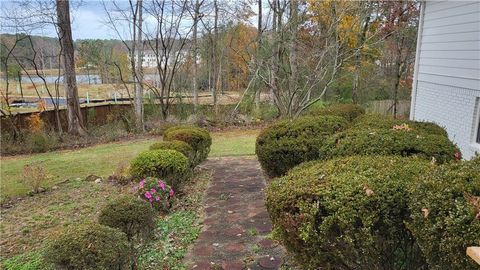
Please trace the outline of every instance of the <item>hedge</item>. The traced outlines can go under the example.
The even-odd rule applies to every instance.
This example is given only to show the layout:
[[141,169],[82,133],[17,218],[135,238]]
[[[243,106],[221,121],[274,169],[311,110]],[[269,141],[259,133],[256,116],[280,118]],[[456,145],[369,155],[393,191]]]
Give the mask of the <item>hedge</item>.
[[323,116],[327,115],[340,116],[351,122],[352,121],[361,115],[365,114],[365,109],[358,105],[354,104],[336,104],[323,108],[310,110],[305,113],[305,115],[314,116]]
[[478,269],[479,267],[472,259],[465,255],[466,248],[470,246],[480,246],[480,156],[471,161],[451,164],[439,167],[433,174],[423,174],[418,184],[411,187],[412,197],[410,208],[412,221],[407,225],[416,238],[424,254],[429,265],[429,269],[437,270],[444,269],[460,270],[469,269]]
[[163,140],[168,141],[179,140],[188,143],[192,147],[195,153],[193,160],[193,164],[196,165],[200,163],[205,160],[208,156],[212,142],[211,136],[207,130],[200,128],[196,127],[182,126],[175,126],[166,130],[163,136]]
[[184,181],[188,180],[191,175],[188,159],[181,153],[175,150],[149,150],[141,153],[130,162],[130,174],[138,180],[148,177],[156,177],[165,181],[177,191]]
[[55,266],[55,269],[81,270],[86,269],[130,269],[131,250],[125,234],[119,230],[98,224],[84,224],[77,226],[70,226],[55,234],[47,245],[45,252],[45,260]]
[[171,140],[173,141],[160,141],[155,143],[150,146],[149,150],[164,150],[166,149],[175,150],[181,153],[187,157],[190,161],[192,164],[193,162],[194,156],[195,154],[193,148],[187,143],[183,141],[175,140]]
[[337,116],[320,116],[316,117],[302,117],[292,120],[284,120],[276,123],[263,130],[257,138],[255,150],[261,165],[266,174],[271,177],[279,176],[284,174],[291,168],[303,162],[320,158],[319,151],[327,136],[345,129],[348,123],[344,118]]
[[118,229],[125,233],[129,241],[134,241],[147,240],[152,233],[155,226],[155,222],[154,219],[155,213],[149,203],[130,195],[126,196],[123,196],[110,202],[101,209],[98,219],[98,222],[103,225]]
[[433,157],[437,163],[442,163],[447,162],[455,159],[455,155],[459,152],[458,148],[445,136],[405,130],[381,129],[373,130],[352,128],[344,132],[332,136],[327,139],[320,151],[320,155],[326,159],[340,156],[361,155],[386,155],[417,156],[431,161]]
[[[448,135],[445,129],[434,123],[428,122],[422,122],[412,121],[405,119],[394,119],[393,117],[376,114],[368,114],[358,117],[353,123],[353,128],[360,129],[388,129],[386,130],[397,128],[405,128],[417,132],[448,137]],[[405,125],[402,127],[400,126]]]
[[293,169],[285,176],[272,181],[266,191],[266,200],[267,208],[273,223],[275,236],[294,257],[303,269],[419,269],[425,266],[421,252],[411,234],[404,225],[410,214],[407,207],[409,200],[407,189],[419,174],[429,174],[435,165],[421,159],[390,156],[352,156],[325,161],[314,161],[303,164]]

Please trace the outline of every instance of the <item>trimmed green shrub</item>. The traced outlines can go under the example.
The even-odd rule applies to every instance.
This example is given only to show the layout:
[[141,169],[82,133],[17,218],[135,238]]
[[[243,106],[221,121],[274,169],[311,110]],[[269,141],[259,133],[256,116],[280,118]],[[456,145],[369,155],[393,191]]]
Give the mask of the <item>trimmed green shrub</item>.
[[148,177],[154,177],[161,178],[176,190],[181,186],[182,182],[188,180],[191,175],[188,159],[181,153],[175,150],[164,150],[150,150],[141,153],[130,162],[130,174],[135,178],[139,180]]
[[204,129],[196,127],[180,126],[176,126],[170,128],[165,131],[163,138],[166,141],[170,141],[177,140],[185,142],[189,144],[193,149],[195,153],[193,160],[193,164],[196,165],[207,159],[212,141],[211,137],[208,131]]
[[323,116],[327,115],[340,116],[351,122],[352,121],[363,114],[365,114],[365,109],[358,105],[354,104],[336,104],[334,105],[333,105],[318,109],[310,110],[306,112],[306,115],[315,116]]
[[445,129],[434,123],[428,122],[420,122],[412,121],[405,119],[394,119],[393,117],[376,114],[368,114],[358,117],[354,122],[353,128],[358,129],[394,129],[395,125],[398,128],[402,128],[401,125],[407,125],[403,127],[417,132],[443,136],[448,138],[448,135]]
[[110,202],[101,209],[98,219],[99,223],[110,227],[118,229],[125,233],[129,241],[138,240],[136,241],[147,240],[152,233],[155,226],[155,222],[154,219],[155,213],[151,206],[146,202],[130,195],[128,196],[123,196]]
[[320,158],[319,154],[319,150],[327,136],[342,130],[347,126],[347,122],[344,118],[337,116],[320,116],[316,117],[302,117],[292,120],[285,120],[275,123],[262,131],[257,138],[255,150],[261,165],[266,174],[271,177],[279,176],[284,174],[291,168],[303,162]]
[[151,145],[149,149],[150,150],[168,149],[175,150],[181,153],[187,157],[191,162],[193,162],[194,154],[195,154],[193,148],[187,143],[183,141],[175,140],[171,140],[173,141],[163,141],[157,142]]
[[455,153],[460,152],[457,148],[448,138],[444,136],[406,130],[380,129],[374,130],[350,129],[346,131],[332,136],[327,139],[320,151],[322,156],[328,159],[333,157],[355,155],[387,155],[416,156],[430,160],[433,158],[439,163],[447,162],[455,159]]
[[45,252],[45,260],[50,263],[54,264],[56,269],[67,269],[71,270],[84,269],[127,269],[130,267],[131,251],[126,235],[119,230],[98,224],[84,224],[77,226],[71,226],[56,234],[53,238],[47,245]]
[[466,248],[470,246],[480,246],[480,156],[471,161],[455,163],[439,167],[433,174],[423,174],[417,184],[411,187],[412,197],[410,208],[412,221],[408,225],[422,250],[429,265],[429,269],[450,269],[454,270],[475,269],[479,267],[474,261],[465,254]]
[[303,164],[293,169],[285,176],[272,181],[266,191],[266,203],[274,228],[274,235],[291,253],[303,269],[423,269],[425,263],[420,250],[404,223],[410,216],[407,205],[409,198],[407,189],[418,175],[429,173],[435,166],[424,160],[419,159],[390,156],[354,156],[324,161],[314,161]]

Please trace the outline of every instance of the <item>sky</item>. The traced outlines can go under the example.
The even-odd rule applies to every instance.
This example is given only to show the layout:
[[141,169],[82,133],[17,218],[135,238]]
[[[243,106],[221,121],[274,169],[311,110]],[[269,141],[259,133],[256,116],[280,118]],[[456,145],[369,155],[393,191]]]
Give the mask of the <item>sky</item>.
[[[119,39],[118,35],[110,28],[106,22],[105,11],[101,0],[71,0],[72,35],[74,40],[81,39]],[[32,34],[52,37],[56,37],[56,32],[52,25],[47,25],[40,29],[35,30]],[[10,0],[0,0],[0,5],[2,10],[2,14],[10,12],[17,9],[15,2]],[[13,29],[3,27],[0,27],[0,32],[4,33],[6,32],[11,33],[15,32]],[[127,0],[115,0],[121,5],[127,5]],[[144,14],[145,21],[150,21],[152,22],[156,19],[148,18],[148,14]],[[250,20],[253,26],[255,24],[256,16]],[[251,4],[252,10],[256,10],[255,4]],[[223,0],[224,2],[233,0]],[[108,4],[109,0],[104,1]],[[220,1],[219,1],[222,6],[222,0]]]

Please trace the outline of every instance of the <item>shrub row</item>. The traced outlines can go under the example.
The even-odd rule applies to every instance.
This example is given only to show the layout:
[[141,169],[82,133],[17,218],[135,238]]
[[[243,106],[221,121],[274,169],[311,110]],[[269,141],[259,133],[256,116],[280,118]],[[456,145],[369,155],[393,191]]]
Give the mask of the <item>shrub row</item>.
[[387,155],[416,156],[441,163],[460,158],[460,153],[458,149],[448,138],[446,131],[438,125],[431,123],[394,119],[390,117],[377,115],[361,115],[365,112],[360,106],[349,104],[343,104],[309,112],[320,116],[306,116],[291,120],[286,120],[275,123],[263,130],[257,138],[256,147],[256,153],[264,171],[270,177],[277,177],[283,175],[290,169],[303,162],[313,160],[325,160],[341,156],[356,155]]
[[165,131],[163,137],[165,141],[182,141],[187,143],[193,148],[194,154],[192,161],[193,165],[197,165],[205,160],[208,156],[212,142],[211,137],[207,130],[201,128],[188,126],[175,126],[170,128]]
[[323,161],[315,161],[303,164],[290,171],[286,176],[274,180],[267,188],[267,207],[273,223],[275,235],[293,255],[304,269],[426,269],[476,269],[475,262],[464,255],[466,247],[480,245],[480,211],[478,203],[480,199],[480,159],[460,164],[448,164],[437,166],[419,158],[390,156],[352,156]]
[[279,176],[284,174],[290,169],[303,162],[320,158],[320,149],[323,144],[325,139],[330,135],[343,130],[347,127],[347,122],[344,118],[337,116],[320,116],[316,117],[302,117],[292,120],[286,120],[278,122],[263,130],[256,139],[256,153],[260,163],[266,174],[271,177]]
[[192,173],[192,169],[207,158],[212,141],[209,133],[204,129],[191,126],[175,126],[167,129],[163,134],[164,141],[157,142],[150,146],[150,150],[140,153],[137,157],[133,159],[130,165],[130,173],[134,178],[139,180],[148,177],[154,177],[161,178],[176,190],[180,188],[183,182],[189,179]]
[[314,116],[322,116],[329,115],[338,116],[342,117],[351,122],[352,121],[358,117],[364,114],[365,114],[365,109],[362,107],[358,105],[354,104],[337,104],[323,108],[310,110],[305,113],[305,115]]
[[99,224],[92,223],[69,227],[55,234],[49,242],[46,249],[45,260],[57,269],[137,269],[136,248],[140,242],[148,241],[154,230],[156,211],[168,211],[171,206],[175,191],[180,188],[183,183],[190,178],[194,166],[206,159],[210,150],[211,138],[206,130],[193,127],[180,126],[167,129],[164,135],[164,141],[153,144],[149,150],[141,153],[131,161],[129,172],[131,176],[140,181],[136,189],[136,196],[126,196],[118,198],[108,203],[100,212],[98,219]]
[[332,136],[325,140],[323,145],[320,150],[320,156],[326,159],[335,157],[353,155],[385,155],[416,156],[430,160],[433,158],[439,163],[443,163],[455,159],[455,153],[459,152],[458,148],[445,136],[410,130],[380,129],[372,130],[352,128],[344,132]]

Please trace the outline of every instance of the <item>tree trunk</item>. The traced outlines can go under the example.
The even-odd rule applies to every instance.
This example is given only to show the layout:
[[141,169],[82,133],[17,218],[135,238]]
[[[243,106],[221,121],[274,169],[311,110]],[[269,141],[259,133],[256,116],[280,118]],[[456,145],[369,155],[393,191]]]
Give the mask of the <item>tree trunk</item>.
[[366,36],[368,29],[370,21],[370,17],[368,14],[365,19],[363,27],[360,33],[358,38],[358,42],[355,54],[354,78],[353,82],[352,93],[352,101],[355,105],[359,102],[358,98],[359,80],[359,76],[361,65],[361,58],[362,50],[365,44]]
[[135,90],[134,103],[136,126],[137,130],[143,132],[144,130],[144,124],[143,120],[144,116],[143,95],[143,65],[142,67],[143,59],[143,53],[142,30],[142,20],[143,0],[137,0],[137,24],[138,22],[137,43],[138,48],[137,51],[137,57],[136,74],[137,78],[136,83],[137,85]]
[[[258,0],[258,15],[257,36],[257,53],[256,55],[257,69],[260,69],[262,64],[260,58],[261,58],[262,36],[262,0]],[[261,89],[261,85],[262,84],[258,83],[256,88],[255,97],[255,110],[257,115],[261,114],[260,113],[260,109]]]
[[290,72],[291,72],[289,80],[289,92],[290,92],[289,96],[292,100],[290,102],[291,106],[289,106],[288,113],[288,117],[292,117],[297,108],[297,104],[296,100],[297,96],[293,94],[296,92],[297,86],[297,34],[299,21],[298,20],[298,0],[291,0],[290,5],[290,41],[289,39],[290,45],[290,52],[289,58]]
[[213,102],[215,113],[216,115],[218,111],[217,100],[217,79],[218,75],[217,60],[217,54],[218,32],[218,0],[214,0],[214,32],[213,47],[212,45],[213,51],[212,59],[213,83],[212,93],[213,97]]
[[83,121],[79,102],[78,91],[76,81],[76,76],[74,58],[74,51],[71,28],[69,4],[69,0],[56,0],[57,6],[56,5],[57,12],[57,16],[60,40],[63,48],[64,72],[64,78],[67,97],[67,109],[68,129],[68,133],[81,136],[86,135],[86,132]]
[[199,22],[199,11],[200,7],[199,0],[196,0],[195,6],[194,9],[194,16],[193,37],[192,43],[193,47],[193,69],[192,73],[193,94],[194,112],[197,112],[198,106],[198,99],[197,78],[197,72],[198,68],[197,57],[198,51],[197,42],[198,20]]

